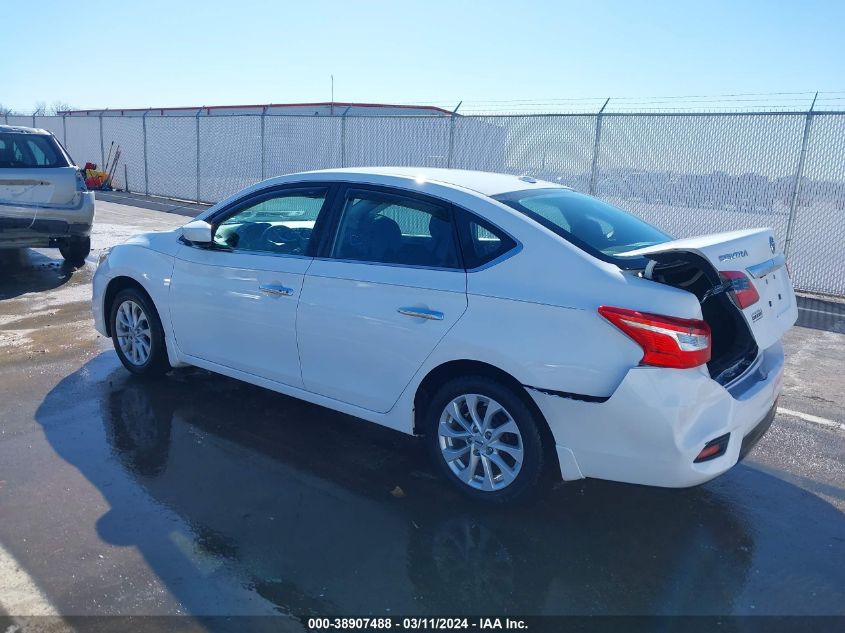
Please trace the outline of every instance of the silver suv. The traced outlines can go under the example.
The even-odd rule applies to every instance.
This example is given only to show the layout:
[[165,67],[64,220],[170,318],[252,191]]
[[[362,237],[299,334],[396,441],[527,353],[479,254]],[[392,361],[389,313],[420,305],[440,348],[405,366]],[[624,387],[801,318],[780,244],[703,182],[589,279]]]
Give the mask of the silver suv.
[[53,135],[46,130],[23,127],[0,125],[0,249],[14,249],[30,247],[57,247],[66,261],[75,266],[82,266],[90,250],[90,234],[94,216],[94,193],[87,190],[83,176],[63,147]]

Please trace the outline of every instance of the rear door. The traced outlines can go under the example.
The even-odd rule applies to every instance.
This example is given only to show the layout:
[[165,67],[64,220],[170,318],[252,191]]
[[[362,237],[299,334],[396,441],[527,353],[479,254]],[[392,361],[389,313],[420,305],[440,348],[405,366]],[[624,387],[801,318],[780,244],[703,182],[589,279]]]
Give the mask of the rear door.
[[297,320],[297,333],[305,388],[316,393],[376,412],[388,412],[434,347],[466,311],[466,274],[461,261],[451,205],[433,199],[386,188],[350,187],[339,197],[337,229],[325,252],[314,260],[305,277]]
[[30,224],[36,217],[40,208],[72,205],[76,201],[77,187],[77,171],[56,140],[50,134],[16,130],[12,128],[2,128],[0,132],[0,216],[6,220],[4,224],[11,228],[27,228],[16,224]]
[[703,256],[722,274],[726,284],[732,273],[740,272],[745,277],[736,279],[731,283],[738,291],[744,283],[751,284],[760,296],[758,301],[742,309],[742,313],[747,321],[760,349],[766,349],[781,338],[797,319],[797,303],[785,263],[785,256],[779,251],[772,229],[761,228],[736,231],[676,240],[620,254],[620,256],[642,255],[647,257],[651,254],[689,251]]

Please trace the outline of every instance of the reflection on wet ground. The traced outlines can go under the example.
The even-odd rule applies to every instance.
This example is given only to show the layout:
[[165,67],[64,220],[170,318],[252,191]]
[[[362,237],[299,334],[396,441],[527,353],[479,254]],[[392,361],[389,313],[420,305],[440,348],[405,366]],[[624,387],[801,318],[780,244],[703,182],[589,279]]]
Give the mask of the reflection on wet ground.
[[[186,585],[225,574],[287,614],[375,614],[510,613],[517,614],[842,613],[845,582],[845,516],[831,505],[793,485],[743,464],[713,483],[690,490],[665,490],[590,481],[561,486],[540,504],[491,510],[465,500],[433,476],[422,447],[416,440],[321,408],[199,370],[180,371],[154,383],[131,378],[105,353],[57,384],[35,414],[55,452],[81,471],[109,502],[110,510],[95,523],[105,542],[138,548],[149,565],[191,613],[208,612],[201,599],[180,593]],[[80,397],[97,401],[84,427],[64,416],[66,403]],[[185,522],[188,531],[173,531],[173,521]]]

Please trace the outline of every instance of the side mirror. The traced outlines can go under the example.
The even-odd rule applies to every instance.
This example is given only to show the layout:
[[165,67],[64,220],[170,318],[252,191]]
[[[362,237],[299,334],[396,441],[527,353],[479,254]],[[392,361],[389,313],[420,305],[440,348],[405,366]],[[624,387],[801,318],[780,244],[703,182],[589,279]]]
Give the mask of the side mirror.
[[213,227],[208,223],[202,220],[195,220],[183,226],[181,230],[183,238],[188,241],[195,244],[210,244],[212,240]]

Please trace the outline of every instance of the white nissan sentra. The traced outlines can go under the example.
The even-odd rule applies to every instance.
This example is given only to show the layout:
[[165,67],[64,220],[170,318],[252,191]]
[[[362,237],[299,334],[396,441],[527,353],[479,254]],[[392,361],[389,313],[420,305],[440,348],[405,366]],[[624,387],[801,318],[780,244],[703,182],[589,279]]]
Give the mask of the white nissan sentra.
[[705,482],[734,466],[766,431],[774,416],[785,363],[781,338],[797,317],[797,306],[785,262],[770,229],[755,229],[677,240],[626,212],[562,186],[525,177],[456,170],[397,168],[360,168],[303,173],[266,180],[217,204],[177,231],[140,235],[102,255],[94,280],[93,312],[97,331],[112,338],[120,360],[133,374],[154,375],[185,365],[201,367],[424,438],[445,477],[470,496],[500,502],[512,501],[556,477],[569,481],[587,477],[668,487],[685,487]]

